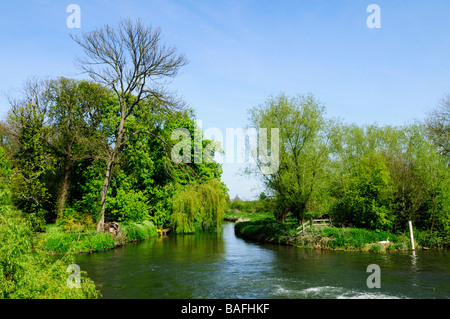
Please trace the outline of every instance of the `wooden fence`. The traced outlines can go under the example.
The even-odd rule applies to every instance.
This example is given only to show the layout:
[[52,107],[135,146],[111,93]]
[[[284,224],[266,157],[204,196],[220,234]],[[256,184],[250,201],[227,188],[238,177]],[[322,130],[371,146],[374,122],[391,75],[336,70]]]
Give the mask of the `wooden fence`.
[[306,229],[312,226],[332,226],[331,219],[311,219],[306,222],[305,222],[300,226],[296,229],[301,231],[298,232],[298,234],[302,234]]

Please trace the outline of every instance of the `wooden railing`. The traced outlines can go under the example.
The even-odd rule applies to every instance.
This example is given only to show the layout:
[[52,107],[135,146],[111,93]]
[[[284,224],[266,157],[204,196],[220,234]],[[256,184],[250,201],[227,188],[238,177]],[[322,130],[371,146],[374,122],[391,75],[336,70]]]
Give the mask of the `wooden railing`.
[[311,219],[306,222],[305,222],[300,226],[296,229],[301,231],[298,232],[298,234],[302,234],[306,229],[312,226],[331,226],[331,219]]

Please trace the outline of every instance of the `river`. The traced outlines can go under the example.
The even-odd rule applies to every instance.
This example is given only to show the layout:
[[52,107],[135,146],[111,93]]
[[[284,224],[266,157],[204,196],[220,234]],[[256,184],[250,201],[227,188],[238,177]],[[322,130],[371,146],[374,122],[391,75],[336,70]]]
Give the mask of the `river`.
[[[244,240],[235,236],[233,223],[225,222],[217,232],[207,232],[185,235],[172,234],[165,237],[153,238],[134,244],[129,244],[109,251],[78,255],[77,264],[93,279],[104,298],[127,298],[216,299],[255,298],[259,299],[292,298],[425,298],[450,298],[450,257],[448,252],[425,251],[394,253],[344,252],[328,251],[264,244],[258,244]],[[367,267],[372,264],[379,265],[379,278],[380,288],[369,288],[366,281],[373,272],[367,272]]]

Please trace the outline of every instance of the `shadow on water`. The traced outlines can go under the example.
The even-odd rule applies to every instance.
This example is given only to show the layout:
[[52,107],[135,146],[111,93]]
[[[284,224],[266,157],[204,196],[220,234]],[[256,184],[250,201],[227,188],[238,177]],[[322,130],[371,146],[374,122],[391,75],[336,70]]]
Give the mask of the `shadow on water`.
[[[145,241],[120,247],[114,250],[78,256],[76,261],[96,283],[104,298],[245,298],[450,298],[449,255],[445,252],[417,251],[413,257],[410,252],[381,254],[373,253],[325,251],[274,245],[261,245],[244,240],[235,236],[233,223],[225,223],[218,231],[183,235],[172,234],[166,237],[152,238]],[[381,272],[380,276],[381,288],[368,288],[366,282],[370,273],[365,271],[370,264],[380,265]]]

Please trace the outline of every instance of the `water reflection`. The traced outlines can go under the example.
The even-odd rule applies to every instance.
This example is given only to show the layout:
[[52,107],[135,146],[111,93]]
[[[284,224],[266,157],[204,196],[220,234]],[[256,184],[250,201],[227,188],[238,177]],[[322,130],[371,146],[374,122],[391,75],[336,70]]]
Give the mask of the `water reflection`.
[[[154,238],[106,252],[78,256],[78,263],[96,283],[105,298],[446,298],[450,298],[449,266],[449,256],[445,253],[417,252],[377,254],[372,253],[324,251],[273,245],[261,245],[246,241],[234,235],[234,224],[227,223],[217,232],[207,232],[188,235],[170,235],[166,237]],[[366,284],[366,280],[369,275],[366,271],[368,264],[378,264],[381,269],[381,289],[369,289]]]

